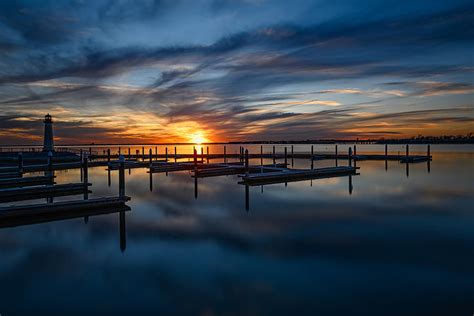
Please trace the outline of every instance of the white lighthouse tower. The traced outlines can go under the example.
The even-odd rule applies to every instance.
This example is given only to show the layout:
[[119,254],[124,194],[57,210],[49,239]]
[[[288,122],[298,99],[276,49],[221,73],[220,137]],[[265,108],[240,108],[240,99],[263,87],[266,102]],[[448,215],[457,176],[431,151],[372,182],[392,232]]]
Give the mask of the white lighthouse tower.
[[53,127],[52,126],[53,120],[52,122],[52,117],[49,113],[45,116],[44,123],[44,140],[43,151],[47,152],[51,151],[55,151],[54,150]]

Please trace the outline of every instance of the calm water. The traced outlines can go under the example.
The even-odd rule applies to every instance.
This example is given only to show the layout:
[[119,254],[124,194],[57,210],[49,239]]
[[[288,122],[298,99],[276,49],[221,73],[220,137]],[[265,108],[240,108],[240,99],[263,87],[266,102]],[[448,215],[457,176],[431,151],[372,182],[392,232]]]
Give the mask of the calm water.
[[[250,188],[250,210],[245,210],[245,187],[237,184],[237,176],[200,179],[198,183],[198,199],[194,198],[194,182],[189,172],[153,175],[152,192],[146,169],[133,169],[126,173],[126,192],[132,199],[129,203],[132,210],[126,213],[126,249],[120,239],[119,214],[93,216],[85,223],[84,218],[4,229],[0,229],[0,315],[86,315],[90,314],[205,315],[471,315],[474,311],[474,145],[433,145],[433,160],[428,173],[427,163],[410,164],[408,175],[404,164],[389,161],[386,170],[384,161],[360,161],[360,176],[352,177],[353,194],[349,194],[349,177],[317,180]],[[93,183],[91,197],[116,195],[118,191],[117,171],[111,172],[111,187],[104,167],[90,169],[89,181]],[[56,172],[58,183],[80,182],[80,170]],[[383,152],[383,146],[358,145],[358,152]],[[314,167],[333,166],[335,161],[317,161]],[[426,146],[411,146],[411,152],[426,153]],[[295,167],[310,167],[309,161],[294,161]],[[317,151],[333,151],[333,146],[318,145]],[[295,152],[309,151],[309,146],[295,146]],[[393,146],[393,151],[404,152],[404,146]],[[222,146],[214,146],[210,152],[221,152]],[[260,146],[249,146],[256,153]],[[179,151],[191,152],[190,146]],[[348,147],[339,146],[340,153]],[[238,152],[237,147],[227,151]]]

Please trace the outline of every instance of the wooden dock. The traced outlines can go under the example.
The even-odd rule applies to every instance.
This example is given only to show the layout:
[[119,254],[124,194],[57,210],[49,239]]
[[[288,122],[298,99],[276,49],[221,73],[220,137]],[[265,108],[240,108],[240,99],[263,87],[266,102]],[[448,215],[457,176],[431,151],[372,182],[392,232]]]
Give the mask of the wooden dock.
[[0,178],[0,189],[7,188],[18,187],[22,187],[42,185],[53,184],[54,178],[55,177],[49,176],[36,176],[32,177],[12,178]]
[[[194,172],[193,177],[201,178],[210,177],[222,176],[229,175],[237,175],[246,172],[246,166],[242,163],[237,164],[216,164],[210,168],[206,168],[198,169]],[[248,173],[265,173],[285,170],[288,164],[280,163],[273,165],[274,164],[262,165],[254,165],[248,166]]]
[[89,183],[86,184],[82,183],[72,183],[70,184],[48,185],[43,186],[21,187],[9,188],[0,190],[0,203],[28,200],[61,196],[74,195],[86,193],[91,193],[88,188],[91,184]]
[[21,171],[15,170],[17,171],[7,172],[1,172],[0,175],[0,179],[10,178],[15,178],[17,179],[22,177],[23,175]]
[[308,170],[288,169],[280,171],[263,173],[259,173],[240,175],[242,181],[238,182],[241,184],[252,186],[268,184],[273,184],[309,180],[313,179],[337,177],[353,175],[357,175],[357,167],[341,166],[339,167],[335,167],[312,169]]
[[68,219],[87,216],[91,216],[119,212],[128,211],[131,209],[125,203],[131,199],[126,196],[122,197],[108,197],[85,200],[76,201],[56,202],[52,203],[18,206],[0,207],[0,228],[11,227]]

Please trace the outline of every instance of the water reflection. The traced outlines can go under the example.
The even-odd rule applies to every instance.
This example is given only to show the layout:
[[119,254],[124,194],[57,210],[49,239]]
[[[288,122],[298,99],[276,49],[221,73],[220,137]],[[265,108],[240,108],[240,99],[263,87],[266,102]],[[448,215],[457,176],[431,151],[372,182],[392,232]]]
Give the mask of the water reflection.
[[[436,314],[468,313],[472,306],[474,250],[473,178],[473,153],[438,154],[430,164],[410,164],[408,179],[405,166],[397,161],[356,161],[361,176],[312,180],[256,187],[237,185],[238,177],[232,176],[194,180],[189,172],[150,175],[143,169],[134,169],[133,176],[126,176],[127,194],[133,198],[129,203],[133,211],[91,217],[85,226],[87,215],[74,219],[0,230],[0,292],[2,312],[13,315],[18,309],[25,314],[32,309],[44,313],[85,314],[92,304],[99,304],[104,312],[118,314],[152,314],[159,311],[165,314],[256,314],[289,315],[296,310],[303,315],[328,314],[349,314],[363,310],[365,315]],[[93,184],[91,198],[117,194],[116,171],[112,171],[111,187],[105,168],[89,168],[89,179]],[[295,168],[334,166],[335,161],[294,160]],[[58,183],[77,182],[81,170],[57,174]],[[159,190],[153,190],[153,181],[159,181]],[[117,215],[120,237],[117,241]],[[272,163],[270,155],[263,163]]]

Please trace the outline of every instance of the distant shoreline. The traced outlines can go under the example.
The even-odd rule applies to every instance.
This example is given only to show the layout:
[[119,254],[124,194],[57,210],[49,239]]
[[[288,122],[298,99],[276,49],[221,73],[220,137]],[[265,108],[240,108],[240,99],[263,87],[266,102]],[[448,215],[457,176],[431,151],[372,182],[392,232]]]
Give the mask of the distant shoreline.
[[[298,140],[290,141],[246,141],[224,142],[213,142],[198,144],[201,145],[227,145],[250,144],[402,144],[400,145],[409,144],[474,144],[474,139],[462,140],[443,140],[437,139],[429,140],[407,139],[402,139],[398,140],[316,140],[296,141]],[[172,142],[168,143],[100,143],[78,144],[57,144],[58,147],[92,147],[115,146],[146,146],[179,145],[197,145],[194,143],[175,143]],[[0,144],[0,147],[42,147],[42,144]]]

